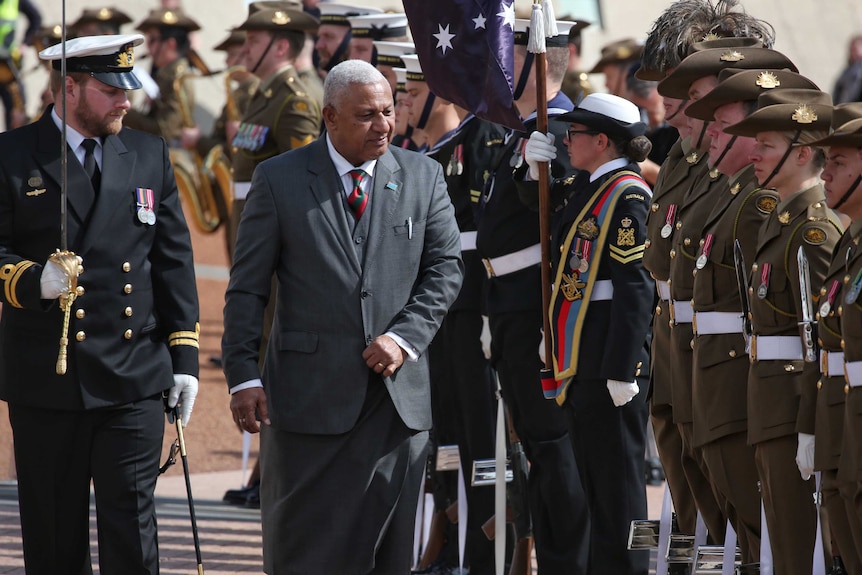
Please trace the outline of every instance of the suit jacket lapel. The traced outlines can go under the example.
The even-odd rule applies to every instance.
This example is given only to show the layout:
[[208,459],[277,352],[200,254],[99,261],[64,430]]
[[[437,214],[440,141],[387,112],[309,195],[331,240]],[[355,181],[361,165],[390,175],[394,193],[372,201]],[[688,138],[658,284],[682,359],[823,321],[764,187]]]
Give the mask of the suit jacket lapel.
[[83,238],[81,249],[82,254],[91,246],[94,239],[99,237],[106,224],[116,217],[126,218],[131,226],[133,213],[114,215],[120,206],[129,204],[129,194],[133,193],[130,183],[131,176],[134,171],[137,157],[137,152],[127,149],[118,136],[108,136],[103,143],[102,152],[101,186],[98,200],[93,208],[93,212]]
[[311,190],[326,220],[344,252],[346,259],[350,262],[357,274],[361,273],[361,266],[352,244],[351,229],[345,212],[342,185],[328,152],[325,136],[321,136],[314,142],[308,145],[316,147],[308,169],[311,175]]
[[[92,207],[95,197],[92,187],[82,167],[71,150],[67,151],[67,205],[68,209],[67,228],[67,236],[68,246],[77,247],[77,238],[85,221]],[[43,115],[38,124],[38,145],[36,155],[37,160],[48,177],[52,179],[58,188],[62,189],[61,136],[54,123],[49,109]]]
[[400,167],[389,151],[378,159],[375,170],[371,200],[371,214],[370,229],[366,257],[367,263],[379,247],[383,238],[387,236],[387,230],[394,225],[393,214],[401,192],[402,184],[398,178]]

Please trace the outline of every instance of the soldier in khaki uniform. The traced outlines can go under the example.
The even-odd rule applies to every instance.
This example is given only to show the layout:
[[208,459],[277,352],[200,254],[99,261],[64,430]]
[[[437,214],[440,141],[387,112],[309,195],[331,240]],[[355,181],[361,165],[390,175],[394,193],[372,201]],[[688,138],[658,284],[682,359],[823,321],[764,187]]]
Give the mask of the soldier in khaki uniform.
[[843,231],[836,215],[827,207],[819,175],[825,161],[823,150],[808,144],[825,136],[830,126],[832,108],[830,95],[815,90],[783,89],[764,92],[758,99],[758,109],[740,122],[724,128],[726,133],[757,138],[757,143],[750,156],[759,183],[775,189],[780,201],[760,228],[749,280],[752,331],[748,385],[748,439],[753,446],[774,562],[774,572],[786,575],[811,574],[816,529],[813,471],[813,448],[816,392],[820,369],[811,349],[806,349],[798,325],[803,320],[797,251],[802,245],[809,261],[811,285],[822,285],[833,249]]
[[228,136],[232,143],[235,195],[230,227],[231,237],[235,238],[236,229],[254,169],[260,162],[284,152],[311,143],[320,132],[321,114],[319,104],[308,95],[304,85],[298,78],[293,62],[303,46],[305,32],[314,30],[318,24],[314,18],[300,11],[288,9],[264,9],[250,15],[240,27],[247,35],[244,47],[245,67],[260,78],[260,86],[251,99],[239,125],[228,126]]
[[[847,383],[862,383],[851,377],[845,378],[845,355],[854,354],[859,359],[859,327],[844,326],[846,322],[859,321],[858,292],[854,293],[860,262],[858,246],[862,230],[862,102],[834,106],[832,122],[835,131],[817,145],[829,146],[826,166],[822,174],[828,206],[839,213],[847,227],[836,250],[821,290],[818,309],[821,379],[818,385],[817,409],[815,425],[815,469],[822,472],[823,501],[828,513],[833,540],[839,545],[842,564],[851,575],[862,573],[862,518],[854,502],[861,474],[857,473],[860,426],[858,403],[859,397]],[[855,257],[856,270],[851,269]],[[850,398],[855,398],[856,405],[852,405]]]
[[148,113],[133,109],[129,111],[124,120],[125,126],[162,136],[173,146],[179,146],[183,122],[183,105],[189,110],[194,109],[194,96],[190,83],[184,83],[182,95],[175,90],[178,79],[190,72],[190,65],[186,55],[190,49],[189,33],[201,29],[198,24],[179,10],[154,9],[136,28],[144,34],[152,63],[151,74],[159,89],[159,97],[151,100]]
[[[688,107],[686,115],[710,122],[708,132],[711,138],[710,165],[728,177],[728,187],[711,199],[715,201],[704,224],[694,269],[693,301],[695,337],[692,388],[694,446],[700,449],[714,487],[726,500],[726,512],[737,534],[744,564],[759,562],[760,532],[760,498],[757,488],[758,479],[753,448],[747,444],[747,410],[746,393],[749,362],[741,317],[743,308],[739,298],[733,257],[734,241],[740,241],[746,261],[753,261],[758,229],[780,200],[775,192],[759,185],[748,157],[756,142],[753,138],[726,135],[721,127],[739,122],[754,109],[759,93],[778,88],[817,88],[812,81],[788,70],[745,70],[725,69],[718,76],[719,84],[703,98]],[[783,61],[774,64],[783,68]]]

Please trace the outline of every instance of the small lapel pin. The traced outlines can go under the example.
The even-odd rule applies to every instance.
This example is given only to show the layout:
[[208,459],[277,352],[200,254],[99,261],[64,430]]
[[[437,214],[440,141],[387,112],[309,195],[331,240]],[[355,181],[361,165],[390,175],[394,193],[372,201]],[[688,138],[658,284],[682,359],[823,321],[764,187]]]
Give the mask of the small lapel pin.
[[39,189],[33,190],[26,192],[26,196],[33,197],[38,196],[46,192],[46,189],[43,188]]
[[385,187],[393,191],[397,191],[398,189],[398,184],[392,181],[389,181],[386,185]]
[[42,178],[39,176],[33,176],[28,179],[28,186],[35,188],[41,185],[42,183]]

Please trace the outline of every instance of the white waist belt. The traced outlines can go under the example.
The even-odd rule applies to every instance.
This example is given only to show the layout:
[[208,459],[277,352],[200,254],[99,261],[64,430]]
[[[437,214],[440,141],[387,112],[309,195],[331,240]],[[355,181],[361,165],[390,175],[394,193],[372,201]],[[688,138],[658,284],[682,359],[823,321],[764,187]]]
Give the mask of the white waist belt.
[[833,376],[844,376],[844,352],[829,352],[822,350],[820,352],[820,362],[821,374],[828,377]]
[[858,387],[862,386],[862,361],[855,361],[853,362],[848,362],[844,364],[845,377],[848,385],[851,387]]
[[727,334],[731,334],[742,333],[742,312],[695,312],[693,321],[695,330],[698,335]]
[[670,286],[668,282],[664,280],[656,280],[657,291],[659,298],[663,301],[670,301],[671,298],[670,293]]
[[757,361],[774,360],[803,360],[803,352],[800,338],[797,336],[753,336],[752,350],[754,351],[753,356]]
[[613,297],[614,289],[612,280],[598,280],[594,284],[590,299],[592,301],[598,301],[611,300]]
[[467,232],[460,232],[461,252],[476,250],[477,231],[469,231]]
[[499,257],[481,260],[485,266],[488,277],[497,277],[505,275],[539,264],[541,261],[541,244],[536,244],[527,248]]
[[672,303],[674,320],[676,324],[687,323],[691,323],[693,320],[693,309],[690,300],[673,300]]
[[234,199],[245,200],[250,190],[251,182],[234,182]]

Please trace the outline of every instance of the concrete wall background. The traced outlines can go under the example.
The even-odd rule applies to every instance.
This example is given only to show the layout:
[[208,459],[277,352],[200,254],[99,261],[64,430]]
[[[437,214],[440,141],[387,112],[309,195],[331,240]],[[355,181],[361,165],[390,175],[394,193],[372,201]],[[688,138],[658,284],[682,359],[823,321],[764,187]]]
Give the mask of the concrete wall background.
[[[827,3],[816,0],[744,0],[741,5],[752,15],[769,21],[776,29],[776,48],[792,59],[803,74],[811,78],[824,90],[830,91],[846,60],[847,43],[852,35],[862,32],[862,3],[857,0],[833,0]],[[583,68],[588,69],[597,61],[601,45],[628,36],[643,38],[658,15],[669,4],[669,0],[601,0],[605,28],[593,25],[584,31]],[[212,69],[223,67],[223,55],[210,49],[226,36],[226,29],[244,21],[246,0],[181,0],[186,12],[201,24],[195,43],[204,59]],[[224,92],[221,76],[195,80],[198,108],[196,116],[202,128],[207,129],[212,116],[217,114],[224,102]],[[39,110],[36,96],[46,83],[46,75],[40,70],[32,71],[37,57],[31,52],[25,55],[30,112]],[[111,0],[66,0],[66,14],[68,23],[76,20],[85,6],[111,5]],[[133,17],[134,23],[140,22],[149,9],[158,6],[158,0],[145,0],[137,3],[124,3],[120,6]],[[61,19],[61,3],[57,0],[36,0],[43,13],[45,23],[58,23]],[[586,0],[555,0],[558,15],[570,13],[577,17],[577,4]],[[401,9],[400,0],[348,0],[354,3]],[[529,11],[531,0],[514,0],[520,13]],[[597,76],[593,82],[598,88],[603,85],[601,76]],[[123,32],[134,32],[134,25],[128,25]],[[149,66],[147,60],[141,58],[140,65]]]

